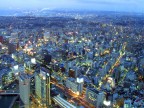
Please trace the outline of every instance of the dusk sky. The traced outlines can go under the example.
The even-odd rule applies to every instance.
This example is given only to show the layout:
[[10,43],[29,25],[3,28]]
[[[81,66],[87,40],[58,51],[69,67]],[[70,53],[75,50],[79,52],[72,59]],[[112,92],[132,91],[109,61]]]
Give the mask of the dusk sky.
[[16,8],[25,9],[30,9],[47,8],[59,8],[82,9],[90,9],[101,10],[116,11],[120,11],[137,12],[144,12],[144,0],[0,0],[0,8],[3,9],[12,9]]

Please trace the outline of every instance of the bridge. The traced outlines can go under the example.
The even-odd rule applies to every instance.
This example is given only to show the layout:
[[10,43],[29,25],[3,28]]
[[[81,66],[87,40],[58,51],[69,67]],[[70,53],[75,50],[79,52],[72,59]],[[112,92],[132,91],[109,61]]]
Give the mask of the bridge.
[[73,105],[68,102],[62,98],[58,95],[58,96],[53,97],[54,102],[60,106],[60,107],[65,108],[75,108],[77,107]]
[[15,90],[4,90],[0,92],[0,95],[19,95],[20,94],[19,91]]

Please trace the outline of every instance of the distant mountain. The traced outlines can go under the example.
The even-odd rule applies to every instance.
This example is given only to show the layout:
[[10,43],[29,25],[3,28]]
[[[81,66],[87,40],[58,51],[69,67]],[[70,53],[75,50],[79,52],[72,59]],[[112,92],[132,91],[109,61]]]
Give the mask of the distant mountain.
[[53,10],[54,9],[44,8],[43,9],[31,10],[25,10],[21,9],[23,10],[19,9],[0,9],[0,16],[46,16],[50,14],[53,14],[54,16],[55,12],[51,10]]
[[80,10],[74,9],[60,9],[52,8],[54,9],[47,8],[43,8],[41,9],[30,10],[18,9],[0,9],[0,16],[39,16],[50,17],[61,16],[59,17],[64,16],[74,16],[78,14],[83,15],[93,14],[94,15],[98,14],[99,15],[107,15],[105,14],[114,15],[144,15],[144,13],[140,14],[142,13],[134,13],[120,12],[106,11],[102,11],[88,10],[84,10],[78,9]]
[[21,10],[17,9],[0,9],[0,16],[19,16],[24,15]]

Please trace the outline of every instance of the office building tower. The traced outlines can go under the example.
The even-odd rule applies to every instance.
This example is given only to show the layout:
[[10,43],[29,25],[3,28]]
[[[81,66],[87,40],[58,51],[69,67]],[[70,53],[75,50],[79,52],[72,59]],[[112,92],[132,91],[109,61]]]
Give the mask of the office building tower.
[[86,91],[86,101],[92,104],[98,108],[100,108],[100,107],[103,103],[105,95],[104,97],[104,93],[99,91],[94,88],[87,88]]
[[21,74],[19,77],[19,88],[20,94],[20,98],[23,103],[25,108],[30,108],[30,99],[29,101],[30,97],[30,78],[25,74]]
[[101,107],[103,103],[104,99],[105,95],[104,97],[104,92],[99,92],[97,96],[97,108]]
[[50,76],[49,71],[42,67],[40,70],[40,73],[35,76],[35,89],[36,95],[38,99],[38,101],[39,99],[42,105],[47,107],[51,104],[50,89]]
[[83,90],[84,79],[82,78],[77,78],[77,81],[76,81],[78,84],[78,88],[79,94],[81,94]]
[[66,87],[68,88],[78,95],[80,95],[82,93],[83,89],[83,78],[78,78],[76,79],[72,78],[68,78],[66,81]]

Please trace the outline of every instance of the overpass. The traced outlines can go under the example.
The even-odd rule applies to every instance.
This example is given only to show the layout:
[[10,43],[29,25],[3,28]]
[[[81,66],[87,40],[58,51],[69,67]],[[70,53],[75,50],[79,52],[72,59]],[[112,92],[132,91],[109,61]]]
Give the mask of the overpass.
[[75,108],[77,107],[73,105],[68,102],[62,98],[58,95],[58,96],[53,97],[54,102],[60,106],[60,107],[65,108]]
[[13,90],[4,90],[0,92],[0,95],[19,95],[20,94],[19,91],[15,90],[17,91]]

